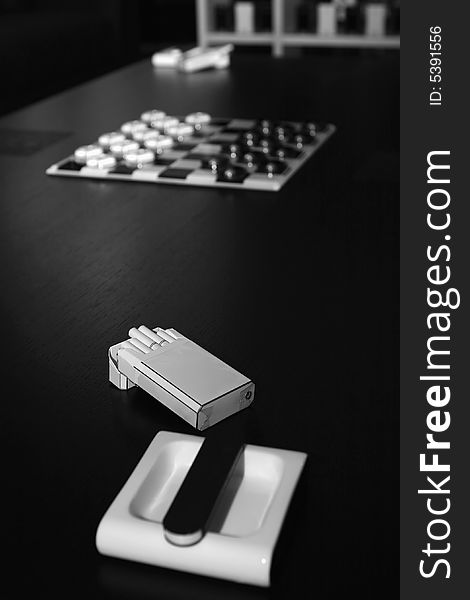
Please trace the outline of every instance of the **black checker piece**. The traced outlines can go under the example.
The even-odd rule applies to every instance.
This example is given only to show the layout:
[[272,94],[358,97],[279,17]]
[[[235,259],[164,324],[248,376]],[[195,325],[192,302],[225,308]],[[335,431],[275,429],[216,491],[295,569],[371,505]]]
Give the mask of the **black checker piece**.
[[301,127],[302,130],[314,130],[318,133],[321,132],[325,132],[328,128],[328,124],[323,122],[308,122]]
[[285,141],[294,133],[294,129],[292,127],[288,126],[276,126],[274,129],[273,136],[275,140],[279,143],[281,143]]
[[254,151],[248,150],[250,151],[246,151],[241,157],[239,161],[249,166],[258,166],[266,162],[266,156],[264,152],[258,151]]
[[209,156],[205,155],[207,156],[202,160],[202,168],[209,169],[215,172],[220,172],[225,169],[229,167],[230,161],[227,156],[219,155]]
[[222,145],[222,152],[227,155],[233,160],[238,160],[243,154],[246,150],[246,148],[244,145],[237,143],[226,144]]
[[276,125],[279,124],[276,122],[271,120],[261,119],[263,120],[259,120],[256,127],[260,134],[264,136],[268,136],[272,134]]
[[257,172],[261,173],[272,174],[281,174],[288,168],[284,162],[275,160],[269,160],[262,164],[258,167]]
[[302,153],[301,151],[292,147],[286,146],[280,146],[273,150],[272,156],[278,159],[293,158],[298,158]]
[[226,183],[242,183],[247,178],[249,174],[246,169],[240,166],[235,166],[231,165],[226,168],[222,170],[222,168],[218,173],[216,181]]
[[258,144],[260,136],[258,132],[256,131],[246,131],[242,133],[240,142],[245,145],[250,147],[255,146]]
[[310,135],[303,133],[295,133],[289,137],[287,141],[290,143],[294,144],[298,147],[303,147],[301,146],[316,143],[316,139]]

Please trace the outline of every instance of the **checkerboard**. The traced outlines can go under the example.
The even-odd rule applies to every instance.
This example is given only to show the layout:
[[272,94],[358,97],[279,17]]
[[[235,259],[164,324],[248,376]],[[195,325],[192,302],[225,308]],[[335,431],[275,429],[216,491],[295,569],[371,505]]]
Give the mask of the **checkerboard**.
[[[255,190],[278,191],[308,160],[335,131],[334,125],[309,122],[275,121],[239,118],[212,118],[207,122],[195,127],[189,135],[177,136],[170,140],[171,146],[157,151],[143,164],[130,162],[125,155],[113,153],[112,149],[102,144],[100,157],[107,160],[77,160],[75,153],[49,167],[46,171],[48,175],[163,184],[206,186]],[[141,121],[140,134],[153,131],[153,123]],[[131,133],[126,133],[126,138],[131,142],[137,138]],[[189,118],[179,115],[178,120],[183,123]],[[143,141],[138,148],[145,148]]]

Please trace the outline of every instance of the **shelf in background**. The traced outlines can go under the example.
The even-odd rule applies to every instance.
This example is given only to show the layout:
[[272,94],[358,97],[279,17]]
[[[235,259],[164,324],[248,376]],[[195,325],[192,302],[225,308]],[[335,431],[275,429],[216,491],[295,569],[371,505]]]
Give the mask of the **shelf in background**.
[[371,36],[355,34],[346,34],[324,35],[301,33],[293,33],[291,34],[283,34],[281,37],[281,44],[288,46],[319,46],[364,47],[389,48],[398,48],[400,45],[400,36]]
[[247,34],[234,32],[216,32],[208,31],[205,36],[207,43],[228,44],[228,43],[254,45],[272,44],[275,39],[274,33],[263,32]]
[[273,44],[277,40],[281,45],[288,46],[361,47],[390,48],[397,48],[401,45],[399,36],[371,36],[348,34],[324,35],[301,33],[284,34],[277,36],[271,33],[264,33],[242,34],[234,32],[207,32],[206,37],[206,42],[210,44],[228,44],[226,43],[253,45]]
[[400,35],[394,35],[339,34],[324,35],[313,32],[293,32],[285,31],[292,28],[286,22],[285,10],[287,6],[287,0],[271,0],[272,14],[272,31],[264,31],[249,33],[239,33],[235,31],[214,31],[211,10],[211,2],[207,0],[196,0],[197,18],[198,45],[205,47],[212,44],[225,44],[230,43],[242,45],[271,45],[273,56],[283,56],[286,47],[326,47],[396,49],[400,48]]

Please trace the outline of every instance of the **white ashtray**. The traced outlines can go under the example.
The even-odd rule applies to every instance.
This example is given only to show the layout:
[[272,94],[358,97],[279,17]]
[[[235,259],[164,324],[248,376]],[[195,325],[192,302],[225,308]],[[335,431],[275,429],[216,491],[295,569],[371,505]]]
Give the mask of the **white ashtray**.
[[270,571],[272,556],[289,504],[307,457],[306,453],[249,445],[245,446],[236,465],[218,498],[205,535],[197,543],[187,546],[174,545],[165,538],[163,521],[195,459],[204,441],[202,437],[162,431],[156,435],[135,469],[101,520],[96,535],[97,549],[101,554],[183,571],[266,587],[270,585]]

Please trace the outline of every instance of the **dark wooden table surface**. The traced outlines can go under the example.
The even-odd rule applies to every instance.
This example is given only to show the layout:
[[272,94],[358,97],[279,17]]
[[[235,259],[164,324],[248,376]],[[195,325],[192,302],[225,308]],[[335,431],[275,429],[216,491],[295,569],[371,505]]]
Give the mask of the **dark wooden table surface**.
[[[342,598],[347,592],[365,598],[398,597],[398,405],[398,54],[368,53],[299,59],[235,56],[231,70],[192,74],[156,73],[147,60],[0,119],[0,218],[3,373],[2,415],[4,450],[3,496],[9,503],[4,513],[3,544],[10,558],[7,569],[18,591],[28,590],[36,598]],[[107,382],[107,347],[125,338],[130,325],[174,327],[254,380],[258,388],[251,415],[254,443],[309,452],[309,464],[280,544],[279,562],[269,591],[101,557],[95,550],[94,537],[99,520],[159,429],[192,432],[189,426],[139,389],[121,393]],[[180,114],[201,110],[222,116],[334,121],[339,131],[279,193],[222,190],[46,177],[45,169],[76,147],[153,107]]]

